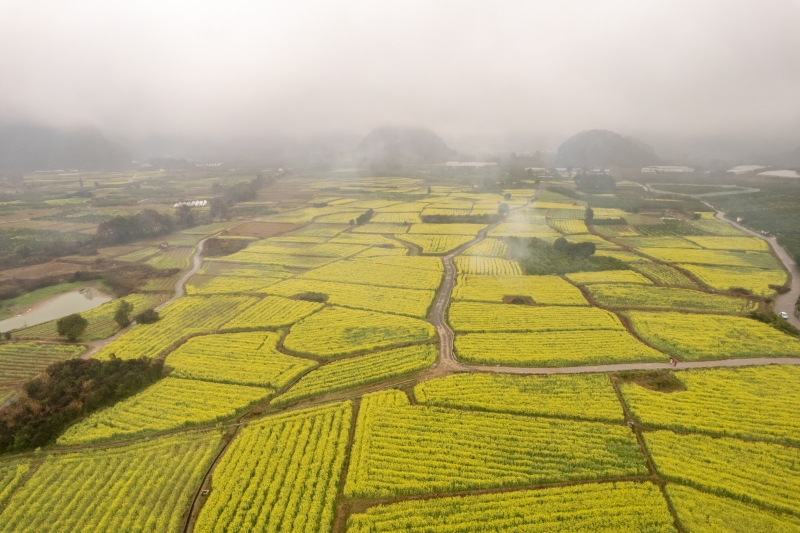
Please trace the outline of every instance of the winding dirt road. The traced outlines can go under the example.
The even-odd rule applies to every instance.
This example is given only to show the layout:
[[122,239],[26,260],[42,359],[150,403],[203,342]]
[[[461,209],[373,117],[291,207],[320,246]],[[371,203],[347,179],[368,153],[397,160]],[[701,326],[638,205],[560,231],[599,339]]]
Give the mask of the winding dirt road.
[[[666,363],[637,363],[566,367],[524,367],[467,365],[457,360],[454,353],[454,333],[447,323],[446,314],[452,292],[456,282],[457,272],[453,259],[467,249],[482,241],[490,230],[497,226],[499,222],[488,226],[479,232],[476,238],[442,257],[444,272],[443,280],[436,294],[431,311],[430,321],[436,329],[439,337],[440,353],[437,369],[446,372],[487,372],[517,374],[563,374],[624,371],[631,370],[651,370],[755,366],[779,364],[786,365],[800,365],[800,358],[761,358],[731,359],[691,362],[678,362],[676,366]],[[771,238],[767,238],[724,217],[724,213],[713,209],[717,212],[717,217],[748,233],[752,234],[769,242],[781,260],[792,275],[792,291],[779,297],[776,303],[776,311],[782,310],[784,306],[792,305],[788,310],[791,323],[800,323],[791,311],[800,291],[800,273],[788,253]]]

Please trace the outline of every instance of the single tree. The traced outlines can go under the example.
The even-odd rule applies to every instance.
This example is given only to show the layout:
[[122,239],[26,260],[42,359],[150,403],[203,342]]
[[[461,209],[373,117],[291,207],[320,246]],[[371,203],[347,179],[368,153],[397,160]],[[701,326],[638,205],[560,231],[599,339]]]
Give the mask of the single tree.
[[4,334],[4,339],[8,341],[11,340],[11,333],[10,331],[6,331]]
[[507,216],[509,212],[509,206],[505,203],[500,203],[498,207],[498,214],[502,216]]
[[114,321],[122,328],[126,327],[131,324],[130,313],[133,311],[134,305],[124,300],[121,300],[118,304],[114,317]]
[[431,186],[428,186],[427,189],[427,193],[429,196],[432,192],[432,190]]
[[585,213],[585,221],[586,223],[590,223],[593,221],[594,213],[592,208],[587,206]]
[[135,317],[138,324],[150,324],[156,322],[161,318],[158,312],[151,308],[140,313]]
[[84,332],[88,325],[88,321],[79,314],[75,313],[62,318],[57,321],[57,331],[60,336],[67,337],[68,340],[72,342],[76,341]]

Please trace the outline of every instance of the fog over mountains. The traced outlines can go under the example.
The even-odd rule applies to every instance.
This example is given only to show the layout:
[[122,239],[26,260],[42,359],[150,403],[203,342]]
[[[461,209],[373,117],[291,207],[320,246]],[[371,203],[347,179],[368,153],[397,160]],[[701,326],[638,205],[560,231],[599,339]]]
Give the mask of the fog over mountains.
[[[238,158],[262,154],[299,153],[309,157],[336,158],[381,125],[427,127],[458,153],[517,151],[556,151],[562,142],[580,131],[606,130],[645,141],[665,160],[752,158],[760,154],[788,154],[800,146],[800,79],[797,52],[800,48],[800,3],[790,0],[757,3],[741,0],[651,2],[568,0],[561,2],[421,2],[372,3],[352,2],[237,3],[225,6],[174,1],[122,4],[97,0],[41,3],[0,2],[0,121],[9,124],[27,123],[74,131],[93,127],[137,159],[153,156]],[[98,153],[86,160],[113,161],[113,150],[98,140]]]

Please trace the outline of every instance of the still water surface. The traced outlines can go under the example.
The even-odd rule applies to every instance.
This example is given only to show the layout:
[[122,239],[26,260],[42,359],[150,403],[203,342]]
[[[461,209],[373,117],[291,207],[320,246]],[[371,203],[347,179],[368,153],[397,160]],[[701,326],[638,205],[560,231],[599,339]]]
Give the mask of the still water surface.
[[0,321],[0,333],[19,328],[36,325],[74,313],[80,313],[94,308],[111,300],[111,296],[101,292],[92,286],[64,293],[39,303],[23,314]]

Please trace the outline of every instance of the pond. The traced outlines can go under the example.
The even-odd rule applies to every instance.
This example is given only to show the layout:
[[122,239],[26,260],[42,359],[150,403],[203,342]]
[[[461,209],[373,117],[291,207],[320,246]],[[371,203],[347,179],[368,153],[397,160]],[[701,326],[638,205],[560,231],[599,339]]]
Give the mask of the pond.
[[37,303],[25,313],[0,321],[0,333],[20,328],[36,325],[66,316],[73,313],[80,313],[97,307],[111,300],[112,296],[103,293],[94,287],[85,287],[52,297]]

